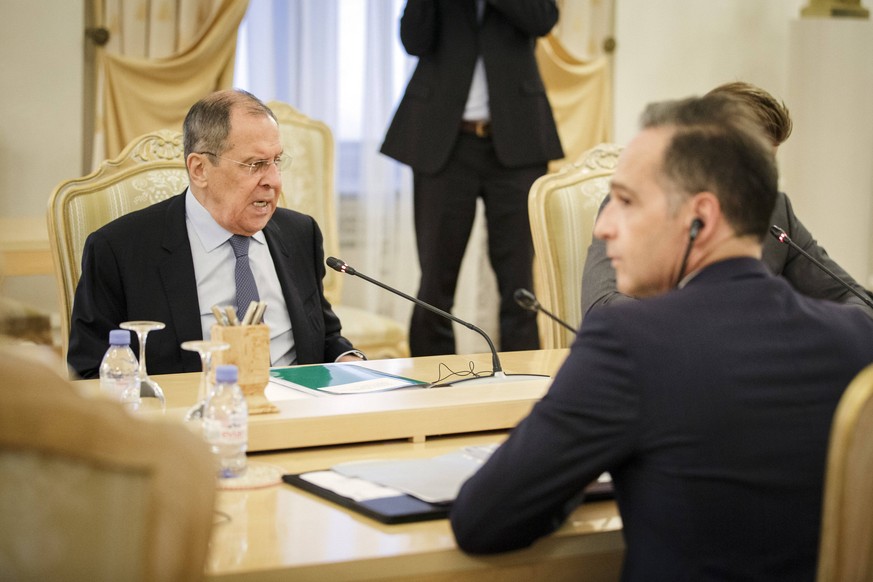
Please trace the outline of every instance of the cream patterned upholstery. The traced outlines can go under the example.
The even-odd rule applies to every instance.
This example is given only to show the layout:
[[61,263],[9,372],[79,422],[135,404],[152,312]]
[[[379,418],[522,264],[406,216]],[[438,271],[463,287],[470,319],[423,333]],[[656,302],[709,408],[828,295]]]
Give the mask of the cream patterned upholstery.
[[130,143],[116,158],[103,162],[96,171],[84,177],[63,182],[53,191],[48,204],[48,230],[58,287],[61,321],[61,334],[64,356],[68,346],[71,311],[75,290],[81,275],[81,261],[85,239],[92,232],[114,219],[128,213],[151,205],[183,191],[189,183],[182,152],[182,137],[180,133],[165,130],[146,134]]
[[[292,157],[292,164],[282,172],[285,203],[290,207],[313,216],[323,231],[325,256],[337,256],[339,252],[338,222],[335,209],[334,172],[334,143],[331,131],[324,123],[309,118],[284,102],[273,101],[267,104],[278,118],[286,153]],[[406,328],[392,319],[351,306],[341,304],[342,275],[328,268],[324,283],[325,294],[342,322],[343,335],[372,359],[377,359],[408,356]]]
[[858,374],[844,393],[837,408],[831,430],[827,463],[817,581],[822,582],[873,581],[873,366],[869,366]]
[[216,467],[206,443],[184,427],[134,418],[115,403],[82,398],[69,383],[48,368],[0,349],[0,522],[0,578],[7,580],[100,580],[185,581],[202,579],[214,514]]
[[[603,199],[609,190],[609,180],[614,170],[621,148],[612,144],[600,144],[587,152],[576,162],[563,167],[560,171],[540,177],[532,186],[529,199],[529,213],[535,252],[534,268],[537,298],[545,308],[572,326],[578,327],[582,319],[581,304],[581,284],[584,265],[598,211]],[[541,343],[544,348],[567,348],[574,339],[569,331],[541,315],[539,319]]]

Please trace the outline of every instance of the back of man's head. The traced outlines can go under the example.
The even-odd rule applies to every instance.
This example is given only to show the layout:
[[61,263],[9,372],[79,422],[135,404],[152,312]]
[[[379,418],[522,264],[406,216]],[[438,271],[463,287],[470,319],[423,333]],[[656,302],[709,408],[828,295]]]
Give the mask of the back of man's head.
[[766,235],[777,194],[778,175],[772,146],[748,110],[735,100],[721,96],[713,95],[703,97],[649,104],[642,116],[641,124],[644,129],[663,127],[672,129],[672,135],[663,156],[662,175],[667,190],[674,193],[676,206],[685,198],[704,191],[711,192],[718,198],[723,214],[738,236],[752,235],[761,241]]
[[763,131],[767,134],[773,146],[777,147],[787,140],[793,130],[793,124],[787,106],[763,89],[750,83],[738,81],[723,84],[709,91],[706,96],[718,95],[735,99],[747,107]]

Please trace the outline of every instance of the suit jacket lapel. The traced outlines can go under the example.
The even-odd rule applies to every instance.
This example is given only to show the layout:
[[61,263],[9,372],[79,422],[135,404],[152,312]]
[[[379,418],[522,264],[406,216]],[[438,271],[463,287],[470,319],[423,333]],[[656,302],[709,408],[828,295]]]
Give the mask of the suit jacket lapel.
[[164,292],[163,299],[169,307],[174,327],[178,332],[178,342],[203,338],[200,317],[200,311],[193,262],[185,219],[185,196],[181,195],[174,198],[168,207],[162,245],[164,254],[158,267]]
[[297,240],[293,233],[285,232],[283,237],[275,220],[271,220],[263,230],[283,293],[292,327],[294,342],[298,360],[311,361],[311,357],[307,358],[310,348],[310,342],[307,332],[309,328],[307,315],[304,311],[302,298],[291,274],[302,271],[306,266],[294,265],[298,261],[297,257],[302,256],[303,249],[295,248],[293,244]]

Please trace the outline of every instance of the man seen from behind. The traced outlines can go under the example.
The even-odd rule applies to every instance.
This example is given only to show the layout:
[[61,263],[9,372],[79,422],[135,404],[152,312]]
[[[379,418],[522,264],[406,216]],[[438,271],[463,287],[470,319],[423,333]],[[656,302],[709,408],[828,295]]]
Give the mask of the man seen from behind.
[[558,528],[578,502],[583,488],[606,470],[612,474],[626,545],[623,580],[814,580],[826,454],[832,416],[841,395],[852,378],[873,359],[873,322],[854,307],[802,296],[787,281],[770,273],[761,260],[761,246],[777,196],[777,173],[772,146],[737,102],[717,95],[651,105],[643,115],[642,129],[622,153],[612,181],[610,198],[595,227],[595,235],[604,241],[620,292],[644,299],[589,312],[567,359],[547,393],[490,459],[463,487],[451,511],[452,526],[460,548],[473,553],[492,553],[525,547]]

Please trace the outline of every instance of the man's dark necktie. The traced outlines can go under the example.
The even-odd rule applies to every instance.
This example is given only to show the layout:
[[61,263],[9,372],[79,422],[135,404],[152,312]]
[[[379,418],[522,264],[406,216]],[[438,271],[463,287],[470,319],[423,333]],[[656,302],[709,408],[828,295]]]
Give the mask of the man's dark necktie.
[[250,241],[250,237],[239,235],[233,235],[229,240],[234,252],[236,259],[235,272],[236,294],[236,306],[239,319],[242,320],[251,301],[259,301],[259,296],[258,291],[249,262],[248,253]]

